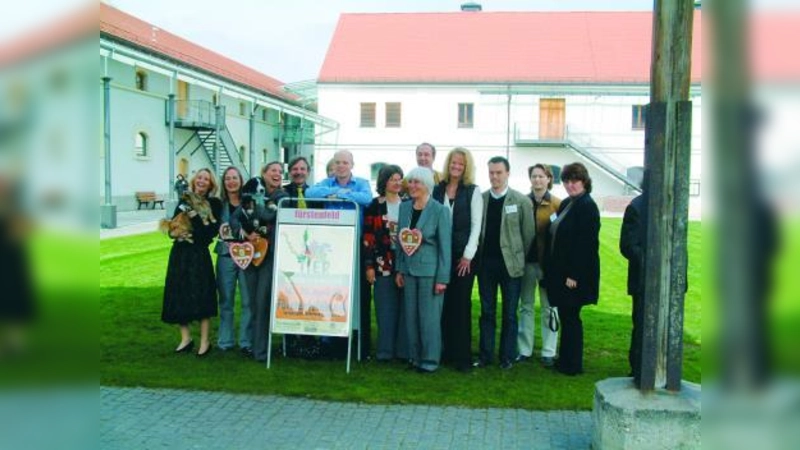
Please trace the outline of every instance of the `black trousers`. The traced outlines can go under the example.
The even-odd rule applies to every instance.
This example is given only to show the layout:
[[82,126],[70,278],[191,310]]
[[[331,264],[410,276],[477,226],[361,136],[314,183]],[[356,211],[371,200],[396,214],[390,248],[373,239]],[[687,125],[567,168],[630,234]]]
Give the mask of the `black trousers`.
[[472,362],[471,345],[472,336],[471,331],[472,324],[471,313],[471,299],[475,276],[473,272],[460,278],[454,270],[451,276],[451,281],[445,292],[441,324],[443,345],[442,358],[443,362],[451,364],[460,369],[470,367]]
[[632,298],[632,328],[630,344],[628,356],[630,366],[635,385],[639,387],[641,376],[642,340],[643,333],[644,307],[643,303],[644,299],[641,295],[634,295]]
[[559,349],[559,357],[556,364],[557,371],[570,375],[575,375],[583,372],[583,328],[580,313],[582,306],[559,306],[558,309],[561,322],[561,337]]

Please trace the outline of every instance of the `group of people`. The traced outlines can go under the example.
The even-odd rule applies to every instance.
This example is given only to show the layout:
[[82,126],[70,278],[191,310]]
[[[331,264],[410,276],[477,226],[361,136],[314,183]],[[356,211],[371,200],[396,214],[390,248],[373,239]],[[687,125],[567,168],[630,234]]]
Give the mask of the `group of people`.
[[[232,235],[249,240],[265,239],[272,244],[279,201],[292,208],[315,207],[314,199],[337,198],[351,202],[327,203],[324,207],[350,207],[354,201],[362,210],[359,307],[362,357],[371,357],[371,307],[374,301],[377,330],[375,360],[382,362],[401,360],[420,373],[433,373],[443,364],[465,372],[499,363],[501,369],[510,369],[515,363],[533,358],[535,293],[540,298],[541,363],[565,375],[577,375],[583,372],[583,329],[580,315],[583,306],[598,303],[600,211],[591,196],[592,181],[583,163],[564,165],[560,178],[569,196],[562,200],[551,193],[554,175],[545,163],[527,168],[532,190],[527,195],[509,187],[510,166],[506,157],[494,156],[486,164],[491,187],[483,193],[475,183],[475,165],[470,150],[458,146],[447,154],[441,173],[433,169],[436,147],[425,142],[416,148],[417,166],[406,173],[398,165],[388,164],[378,172],[375,198],[367,180],[353,176],[353,155],[347,150],[338,151],[329,165],[329,176],[309,187],[309,163],[301,156],[288,163],[291,182],[282,187],[282,162],[271,162],[263,168],[257,184],[263,188],[263,201],[254,205],[242,203],[249,191],[238,169],[231,167],[224,171],[219,198],[214,175],[207,169],[198,170],[189,183],[189,190],[207,198],[218,222],[229,223]],[[218,233],[219,224],[205,224],[195,212],[180,204],[176,213],[186,211],[193,222],[192,240],[175,235],[166,276],[162,321],[180,326],[181,340],[174,352],[191,352],[194,344],[189,328],[191,322],[200,321],[199,357],[210,352],[209,321],[219,312],[218,349],[231,350],[237,345],[233,316],[235,293],[239,287],[241,310],[238,345],[242,353],[260,362],[267,358],[274,246],[270,244],[262,264],[241,269],[230,260],[228,239],[217,239],[216,278],[208,247]],[[477,360],[472,356],[472,290],[477,275],[480,299],[479,344]],[[499,347],[495,348],[498,288],[502,297]]]

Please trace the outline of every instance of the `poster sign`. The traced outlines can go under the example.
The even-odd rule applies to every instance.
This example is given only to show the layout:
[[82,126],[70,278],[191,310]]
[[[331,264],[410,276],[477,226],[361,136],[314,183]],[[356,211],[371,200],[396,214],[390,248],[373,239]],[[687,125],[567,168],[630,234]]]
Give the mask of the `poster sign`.
[[350,329],[354,262],[355,228],[351,226],[339,226],[305,222],[297,219],[296,223],[283,223],[279,225],[276,249],[271,328],[273,333],[337,336],[349,337]]

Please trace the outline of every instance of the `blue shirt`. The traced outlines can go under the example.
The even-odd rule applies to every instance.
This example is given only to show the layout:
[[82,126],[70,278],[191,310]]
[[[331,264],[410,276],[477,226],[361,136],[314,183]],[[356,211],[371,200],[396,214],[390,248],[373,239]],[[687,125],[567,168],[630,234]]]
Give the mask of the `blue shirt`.
[[[321,199],[333,196],[340,199],[353,201],[363,207],[368,206],[372,200],[372,192],[368,181],[364,179],[352,176],[345,186],[341,186],[337,181],[336,176],[322,180],[306,190],[305,195],[306,198],[317,198]],[[350,209],[349,204],[345,203],[340,204],[331,202],[325,206],[330,209]]]

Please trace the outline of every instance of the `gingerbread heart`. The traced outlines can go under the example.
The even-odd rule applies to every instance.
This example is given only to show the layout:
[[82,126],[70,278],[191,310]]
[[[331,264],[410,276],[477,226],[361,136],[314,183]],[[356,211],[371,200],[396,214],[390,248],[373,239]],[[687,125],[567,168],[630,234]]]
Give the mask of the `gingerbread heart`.
[[233,240],[233,235],[232,230],[229,224],[227,223],[222,223],[219,229],[219,235],[220,239],[225,240]]
[[399,241],[403,250],[408,256],[412,256],[421,245],[423,240],[422,233],[417,229],[402,228],[399,233]]
[[243,270],[247,268],[253,260],[255,253],[255,247],[249,242],[236,242],[229,244],[229,252],[235,264]]
[[262,263],[265,258],[267,254],[268,246],[268,240],[262,237],[258,237],[251,243],[255,250],[252,264],[257,267]]

